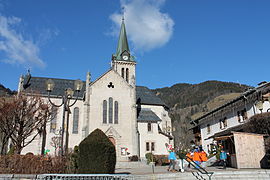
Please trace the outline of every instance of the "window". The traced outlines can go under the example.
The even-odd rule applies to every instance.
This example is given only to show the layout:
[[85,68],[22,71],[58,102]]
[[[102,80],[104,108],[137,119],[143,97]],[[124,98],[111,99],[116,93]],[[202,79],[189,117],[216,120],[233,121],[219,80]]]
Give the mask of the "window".
[[151,151],[155,151],[155,143],[153,142],[151,142]]
[[107,122],[107,102],[105,99],[103,102],[103,123],[106,124]]
[[243,120],[246,120],[248,118],[246,108],[245,108],[242,110],[237,112],[238,119],[238,123],[239,121],[241,123],[245,121]]
[[106,100],[103,100],[103,124],[108,124],[106,123],[114,124],[112,123],[117,124],[119,123],[119,105],[118,101],[113,101],[113,99],[111,96],[108,101],[108,104]]
[[79,108],[77,107],[74,108],[73,119],[73,132],[72,130],[73,134],[78,134],[78,130],[79,116]]
[[114,123],[117,124],[118,124],[118,101],[115,101],[114,106],[115,110],[114,108]]
[[109,99],[109,123],[112,124],[113,122],[113,99],[111,96]]
[[237,114],[238,118],[238,122],[243,122],[243,119],[240,113],[240,111],[238,111]]
[[126,80],[129,84],[129,70],[130,69],[126,68]]
[[246,120],[248,118],[246,108],[244,108],[241,113],[241,114],[243,118],[243,120]]
[[152,151],[150,152],[155,151],[155,142],[146,142],[146,151]]
[[53,107],[52,112],[51,120],[50,125],[50,131],[51,133],[55,133],[56,129],[57,121],[57,113],[58,109],[55,107]]
[[226,117],[220,120],[220,129],[223,129],[227,127],[227,118]]
[[147,128],[148,132],[152,132],[152,124],[151,123],[147,123]]
[[207,124],[207,134],[210,134],[211,133],[211,129],[210,124]]
[[123,79],[124,77],[124,68],[121,69],[121,75]]
[[150,151],[149,142],[146,142],[146,151]]

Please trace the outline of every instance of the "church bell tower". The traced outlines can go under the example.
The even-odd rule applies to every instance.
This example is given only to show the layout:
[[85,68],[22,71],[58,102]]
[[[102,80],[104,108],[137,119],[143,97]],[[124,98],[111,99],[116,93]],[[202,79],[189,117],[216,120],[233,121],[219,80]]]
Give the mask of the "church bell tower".
[[127,83],[135,87],[136,78],[135,73],[136,67],[135,69],[136,63],[135,58],[130,53],[127,37],[126,32],[125,26],[124,19],[122,19],[122,23],[121,25],[120,32],[119,36],[117,49],[116,53],[112,55],[112,67],[115,71],[119,73],[121,77],[127,81]]

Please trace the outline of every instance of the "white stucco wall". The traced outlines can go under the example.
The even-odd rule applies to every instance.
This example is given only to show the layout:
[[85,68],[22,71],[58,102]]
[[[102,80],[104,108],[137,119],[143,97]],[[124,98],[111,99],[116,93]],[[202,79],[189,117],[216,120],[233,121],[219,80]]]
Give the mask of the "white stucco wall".
[[[212,116],[206,120],[204,120],[200,123],[202,123],[200,126],[201,131],[202,145],[204,149],[208,151],[208,145],[210,145],[213,141],[213,139],[208,139],[208,137],[212,136],[216,133],[217,133],[221,132],[227,129],[244,123],[248,121],[249,118],[254,115],[257,114],[261,113],[259,109],[256,108],[255,104],[251,102],[250,104],[246,104],[246,106],[243,106],[236,109],[232,108],[231,107],[231,111],[227,113],[223,113],[223,115],[216,116],[214,117]],[[247,111],[247,117],[248,119],[243,121],[244,122],[239,122],[238,119],[237,111],[240,111],[244,109],[245,107]],[[219,120],[225,117],[226,117],[227,117],[227,127],[222,129],[220,129],[220,124]],[[266,112],[270,107],[270,105],[268,101],[265,101],[263,105],[263,112]],[[211,131],[209,134],[207,131],[207,124],[210,124]]]

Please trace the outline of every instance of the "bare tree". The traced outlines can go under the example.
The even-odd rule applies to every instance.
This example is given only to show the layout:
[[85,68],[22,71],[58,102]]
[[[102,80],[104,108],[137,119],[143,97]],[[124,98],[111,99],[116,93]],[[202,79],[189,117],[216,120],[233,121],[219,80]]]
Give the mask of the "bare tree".
[[12,143],[15,148],[15,153],[20,154],[23,148],[30,144],[39,134],[42,134],[44,138],[44,131],[46,139],[46,132],[45,130],[46,124],[50,118],[51,114],[51,108],[49,104],[44,102],[39,96],[26,96],[22,94],[18,94],[20,95],[15,96],[11,99],[7,100],[1,98],[0,109],[0,130],[6,137],[10,139]]
[[55,151],[55,155],[59,155],[57,153],[57,149],[61,148],[60,147],[60,145],[61,137],[59,136],[55,136],[51,138],[51,142],[50,143],[53,148],[54,146]]

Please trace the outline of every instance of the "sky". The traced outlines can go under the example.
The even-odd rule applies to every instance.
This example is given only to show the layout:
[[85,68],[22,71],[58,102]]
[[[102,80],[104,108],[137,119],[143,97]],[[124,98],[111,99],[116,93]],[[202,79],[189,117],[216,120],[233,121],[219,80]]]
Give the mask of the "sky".
[[151,88],[169,87],[177,83],[198,83],[210,80],[215,80],[233,82],[255,86],[260,82],[270,80],[270,0],[264,0],[137,0],[39,0],[0,0],[0,83],[13,90],[17,90],[19,77],[24,74],[30,69],[32,76],[71,79],[86,80],[86,74],[89,70],[94,81],[110,68],[111,57],[116,51],[120,24],[123,13],[131,52],[136,58],[137,66],[136,78],[137,84]]

